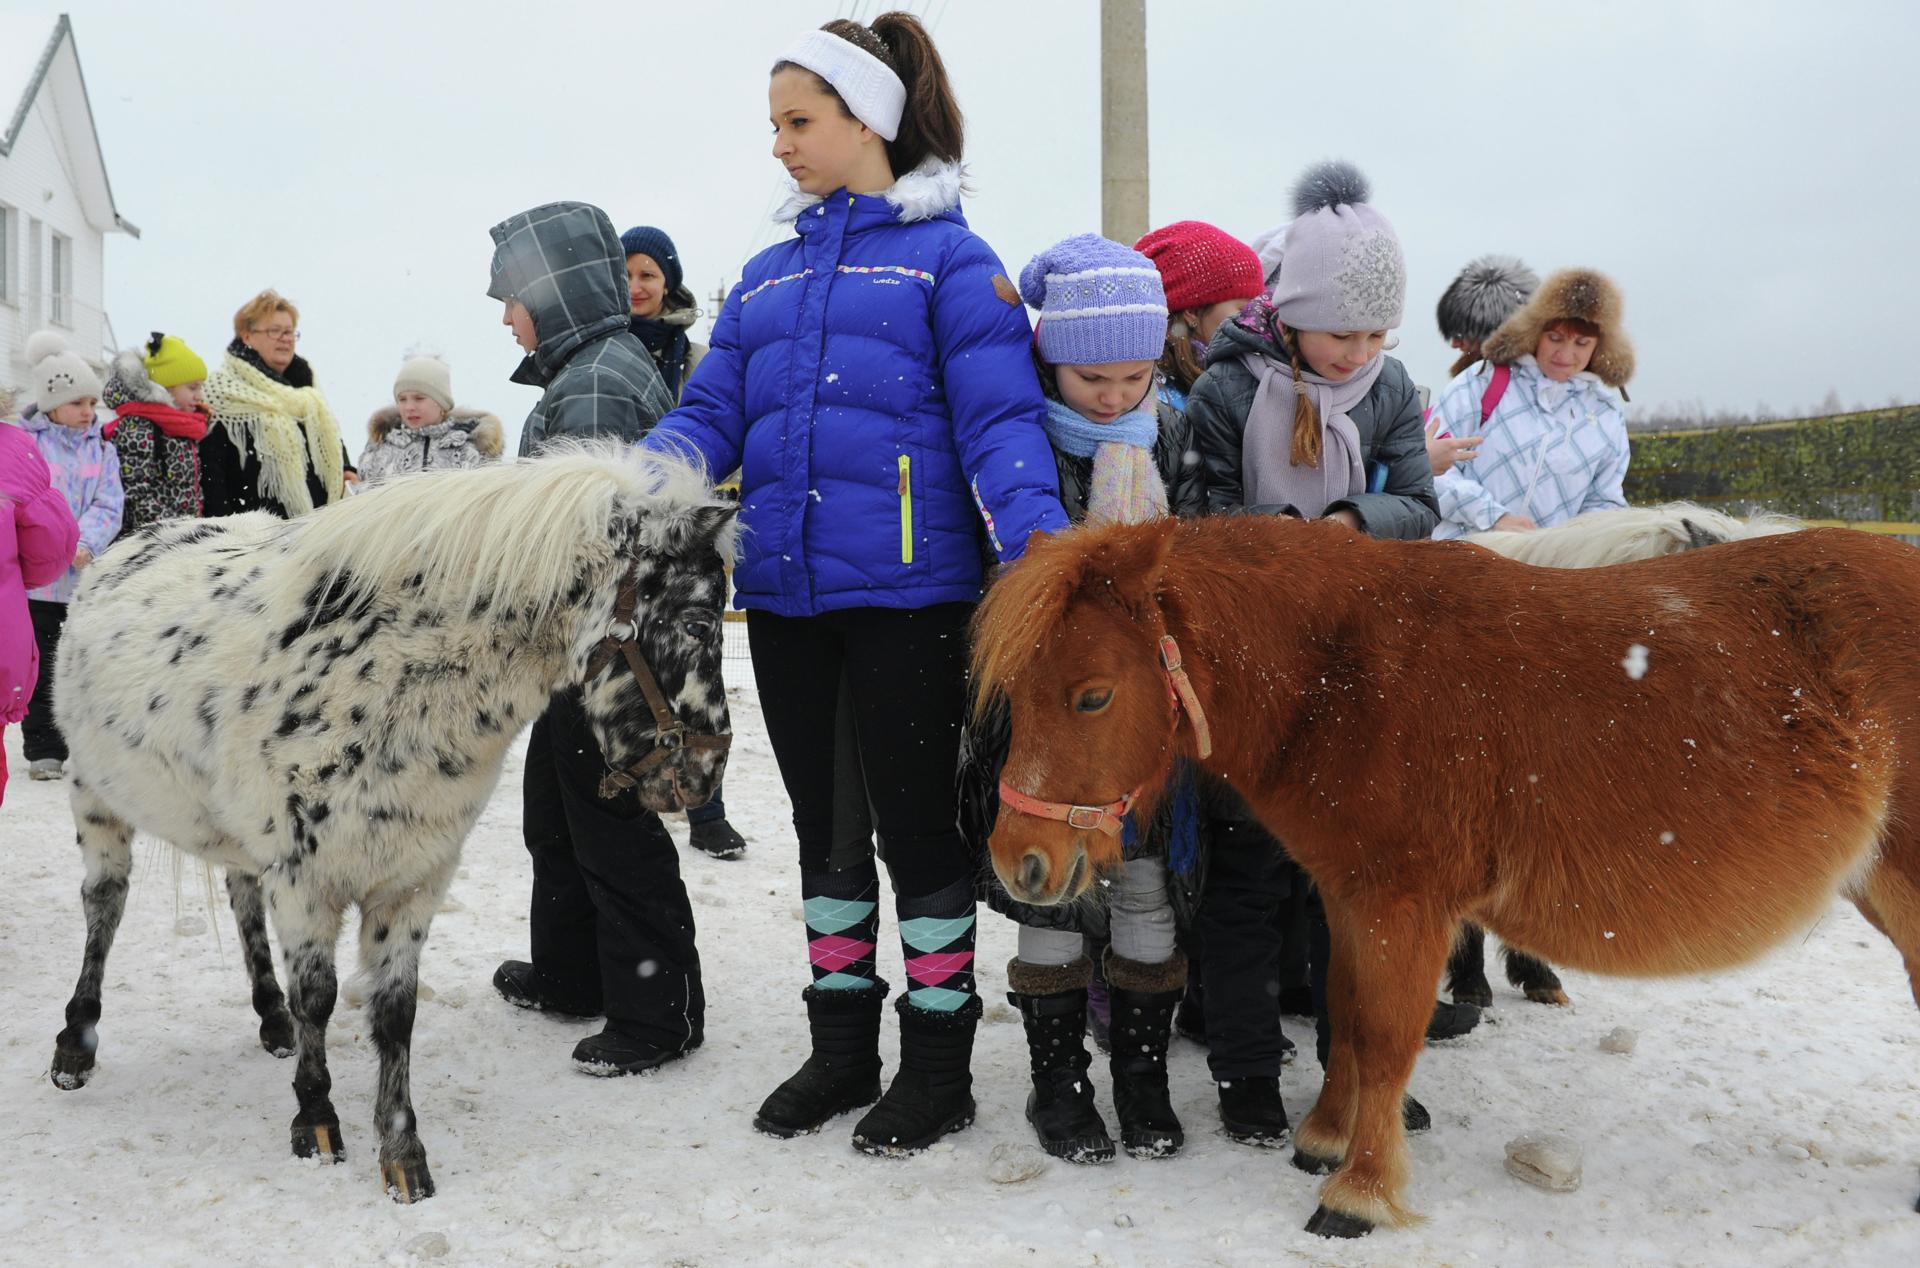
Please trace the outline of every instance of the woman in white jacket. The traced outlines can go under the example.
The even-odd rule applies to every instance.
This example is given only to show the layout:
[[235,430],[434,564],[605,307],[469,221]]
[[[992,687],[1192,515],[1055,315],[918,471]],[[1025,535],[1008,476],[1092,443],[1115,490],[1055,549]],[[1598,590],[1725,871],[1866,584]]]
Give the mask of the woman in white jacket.
[[1490,529],[1525,530],[1554,525],[1587,511],[1626,506],[1623,484],[1629,458],[1623,390],[1633,371],[1633,353],[1621,327],[1622,299],[1614,283],[1595,271],[1574,268],[1551,275],[1528,302],[1486,340],[1483,361],[1452,380],[1434,408],[1443,434],[1483,436],[1477,454],[1435,480],[1442,519],[1433,536],[1447,540]]

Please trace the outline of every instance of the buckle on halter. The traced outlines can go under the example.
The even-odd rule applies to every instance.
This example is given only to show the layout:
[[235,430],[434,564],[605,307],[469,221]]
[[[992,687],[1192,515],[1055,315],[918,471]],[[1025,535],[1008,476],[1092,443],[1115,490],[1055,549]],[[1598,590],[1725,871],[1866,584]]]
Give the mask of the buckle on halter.
[[638,630],[637,622],[630,620],[621,620],[613,622],[609,630],[608,639],[616,644],[620,644],[633,641],[637,638]]
[[676,721],[672,725],[658,727],[656,734],[656,748],[674,750],[683,748],[685,744],[685,725]]
[[1102,807],[1076,805],[1069,808],[1066,821],[1069,826],[1081,830],[1101,830],[1107,811]]

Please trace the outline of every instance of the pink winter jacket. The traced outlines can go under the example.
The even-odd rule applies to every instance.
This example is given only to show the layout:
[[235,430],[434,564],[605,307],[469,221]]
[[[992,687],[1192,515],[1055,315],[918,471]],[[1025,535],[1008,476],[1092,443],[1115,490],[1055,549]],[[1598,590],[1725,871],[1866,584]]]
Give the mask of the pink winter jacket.
[[30,436],[19,427],[0,422],[0,725],[21,720],[39,676],[39,659],[27,608],[27,590],[47,585],[64,574],[72,562],[78,543],[78,526],[62,494],[52,487],[49,468]]

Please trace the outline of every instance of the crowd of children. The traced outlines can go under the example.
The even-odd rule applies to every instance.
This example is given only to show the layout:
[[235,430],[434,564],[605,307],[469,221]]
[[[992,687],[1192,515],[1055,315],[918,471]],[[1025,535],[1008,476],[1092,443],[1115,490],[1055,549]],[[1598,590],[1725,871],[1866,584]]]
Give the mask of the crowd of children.
[[[550,202],[495,225],[490,293],[526,357],[511,378],[544,389],[520,436],[523,458],[558,438],[608,436],[700,461],[717,480],[738,474],[744,537],[734,576],[770,743],[792,806],[810,968],[801,991],[813,1052],[761,1105],[755,1126],[788,1137],[863,1107],[852,1142],[877,1155],[920,1149],[971,1122],[977,896],[1005,741],[1003,716],[968,724],[966,622],[995,569],[1016,566],[1031,533],[1164,515],[1286,514],[1398,540],[1539,527],[1624,501],[1624,388],[1633,370],[1616,287],[1589,268],[1537,278],[1515,259],[1474,260],[1441,299],[1440,332],[1461,354],[1431,409],[1391,349],[1408,286],[1400,242],[1357,169],[1335,161],[1306,171],[1287,222],[1247,245],[1208,223],[1180,220],[1129,245],[1078,233],[1039,253],[1013,279],[961,212],[964,123],[936,47],[911,14],[809,30],[771,65],[772,154],[792,178],[791,236],[748,261],[704,348],[689,337],[698,314],[671,237],[649,225],[618,234],[598,207]],[[355,465],[297,344],[299,310],[269,290],[236,313],[234,340],[212,371],[177,335],[161,334],[115,358],[107,381],[55,339],[31,347],[33,403],[0,440],[0,722],[19,720],[33,777],[60,777],[52,655],[75,585],[117,535],[164,518],[262,509],[291,518],[338,500],[355,484],[499,460],[501,420],[457,405],[445,363],[408,357]],[[1281,1002],[1316,1014],[1324,1063],[1326,931],[1309,883],[1228,787],[1183,770],[1157,822],[1133,824],[1103,911],[1026,909],[986,882],[990,905],[1020,922],[1009,997],[1025,1021],[1034,1083],[1026,1114],[1049,1153],[1091,1163],[1117,1153],[1095,1099],[1085,1032],[1109,1048],[1119,1143],[1135,1155],[1169,1157],[1183,1145],[1164,1060],[1175,1026],[1206,1043],[1228,1134],[1256,1146],[1283,1141]],[[502,963],[494,984],[514,1004],[608,1019],[573,1055],[589,1074],[641,1073],[690,1054],[704,1038],[705,1000],[693,919],[669,835],[632,796],[599,796],[600,751],[575,697],[562,692],[533,729],[524,799],[533,881],[530,959]],[[889,985],[876,972],[883,854],[905,967],[898,1070],[883,1091],[879,1042]],[[719,800],[691,814],[694,845],[726,859],[746,850]],[[1472,1024],[1437,1012],[1436,1034]]]

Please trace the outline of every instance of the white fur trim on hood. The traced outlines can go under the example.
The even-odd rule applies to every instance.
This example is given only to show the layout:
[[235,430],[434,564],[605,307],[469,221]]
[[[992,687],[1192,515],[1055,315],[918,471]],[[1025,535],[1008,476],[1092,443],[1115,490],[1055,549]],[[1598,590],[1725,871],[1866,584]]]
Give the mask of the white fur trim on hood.
[[[917,168],[901,177],[880,195],[900,210],[899,219],[904,223],[933,218],[959,206],[962,196],[972,192],[964,164],[930,158]],[[788,198],[772,218],[777,223],[790,223],[808,208],[822,201],[822,196],[804,193],[790,181]]]

